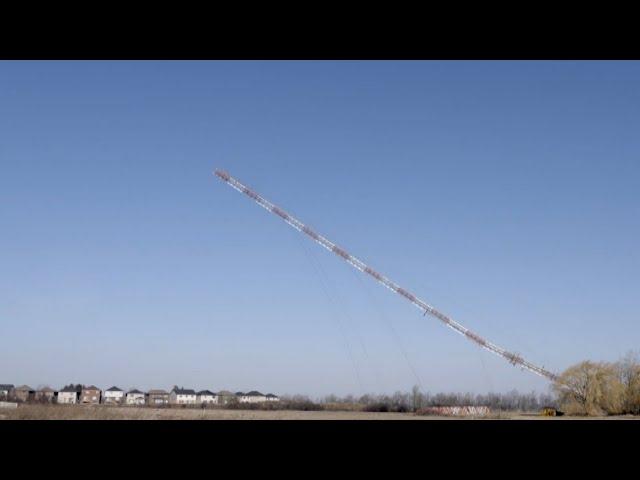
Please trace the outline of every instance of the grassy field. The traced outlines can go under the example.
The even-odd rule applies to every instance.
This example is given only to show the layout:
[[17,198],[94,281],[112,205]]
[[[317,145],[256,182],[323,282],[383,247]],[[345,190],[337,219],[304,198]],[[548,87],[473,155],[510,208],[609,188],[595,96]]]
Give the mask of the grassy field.
[[[67,405],[21,405],[15,409],[0,409],[0,420],[454,420],[449,417],[417,416],[411,413],[389,413],[350,411],[305,411],[285,410],[273,411],[251,410],[199,409],[169,409],[129,407]],[[515,413],[493,413],[487,419],[547,420],[575,420],[585,417],[541,417],[535,414]],[[623,416],[625,417],[599,417],[610,419],[638,419],[639,417]]]

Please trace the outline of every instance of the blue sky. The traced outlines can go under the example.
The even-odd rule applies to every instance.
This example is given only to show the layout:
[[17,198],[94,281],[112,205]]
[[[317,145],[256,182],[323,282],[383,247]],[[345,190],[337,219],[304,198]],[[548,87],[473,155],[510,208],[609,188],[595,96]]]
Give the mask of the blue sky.
[[408,390],[418,382],[428,391],[547,391],[547,382],[483,351],[365,277],[219,181],[211,172],[221,167],[423,299],[485,337],[556,372],[582,359],[613,360],[639,345],[640,121],[640,62],[122,62],[1,62],[0,72],[0,382],[61,385],[70,382],[93,383],[103,387],[168,388],[175,384],[198,388],[266,391],[320,395]]

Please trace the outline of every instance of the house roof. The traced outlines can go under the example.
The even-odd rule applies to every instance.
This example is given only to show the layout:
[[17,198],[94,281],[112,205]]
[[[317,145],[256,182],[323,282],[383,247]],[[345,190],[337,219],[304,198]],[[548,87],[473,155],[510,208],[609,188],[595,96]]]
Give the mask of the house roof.
[[12,384],[0,384],[0,390],[10,390],[14,388],[14,385]]
[[142,394],[144,393],[136,389],[133,389],[129,391],[128,394]]
[[64,392],[77,393],[77,391],[75,387],[73,386],[66,386],[68,387],[64,387],[60,392]]
[[85,387],[87,386],[83,387],[83,391],[86,390],[100,390],[99,388],[93,385],[87,387]]
[[168,392],[164,390],[160,389],[151,389],[153,390],[149,390],[148,394],[160,395],[160,394],[164,395],[168,395]]
[[245,396],[264,396],[263,394],[257,391],[251,391],[247,393],[246,392]]
[[196,395],[196,394],[195,390],[191,389],[186,389],[176,388],[173,390],[176,394],[185,395]]
[[279,398],[275,395],[270,393],[265,396],[268,398]]
[[110,388],[105,391],[112,392],[120,392],[124,391],[115,386],[114,386]]
[[215,396],[216,395],[215,393],[208,390],[203,390],[199,392],[198,391],[198,395],[211,395]]
[[49,387],[45,387],[38,390],[40,392],[46,393],[50,393],[55,392],[55,390]]
[[21,391],[33,391],[34,389],[27,385],[23,385],[18,387],[14,390]]
[[235,395],[231,392],[226,390],[220,390],[217,395],[220,396],[231,396]]
[[241,396],[245,394],[242,392],[236,392],[235,395],[237,396]]

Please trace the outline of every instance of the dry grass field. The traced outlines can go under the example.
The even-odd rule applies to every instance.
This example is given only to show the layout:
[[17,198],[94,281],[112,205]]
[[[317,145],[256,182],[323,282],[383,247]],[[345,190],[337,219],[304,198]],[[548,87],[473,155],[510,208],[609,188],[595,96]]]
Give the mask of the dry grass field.
[[[449,417],[417,416],[411,413],[392,413],[349,411],[306,411],[284,410],[266,411],[258,410],[192,409],[170,409],[130,407],[67,405],[21,405],[15,409],[0,409],[0,420],[456,420]],[[515,413],[498,413],[482,418],[490,419],[513,420],[575,420],[586,417],[541,417],[535,414]],[[609,419],[639,419],[640,417],[622,416],[620,417],[598,417]]]

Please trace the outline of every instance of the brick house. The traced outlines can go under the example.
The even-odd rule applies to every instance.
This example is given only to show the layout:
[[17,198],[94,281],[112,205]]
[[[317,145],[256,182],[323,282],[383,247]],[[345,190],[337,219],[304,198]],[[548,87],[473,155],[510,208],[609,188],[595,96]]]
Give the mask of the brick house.
[[85,404],[99,404],[101,399],[101,390],[92,385],[87,387],[83,385],[80,395],[80,403]]
[[217,393],[217,403],[222,405],[226,405],[230,403],[237,402],[238,400],[237,396],[233,393],[229,391],[225,390],[222,390]]
[[153,406],[163,406],[169,404],[169,393],[164,390],[158,389],[152,389],[154,390],[149,390],[147,400],[148,405]]
[[27,385],[23,385],[18,387],[14,389],[14,396],[17,402],[26,402],[34,400],[35,394],[35,390]]
[[55,399],[55,394],[56,394],[55,390],[49,387],[43,387],[35,392],[35,401],[39,403],[53,403]]

